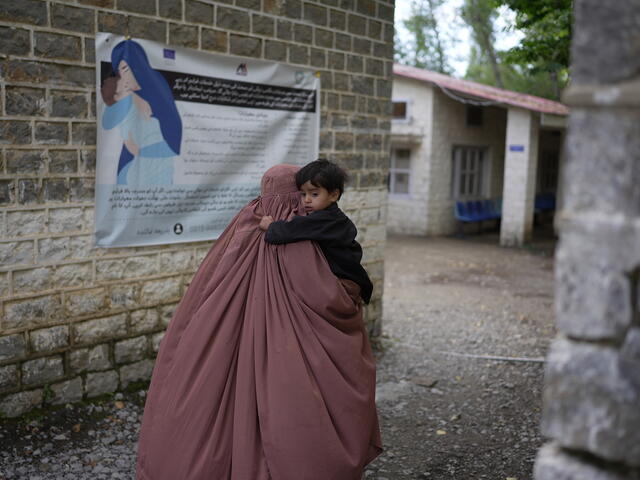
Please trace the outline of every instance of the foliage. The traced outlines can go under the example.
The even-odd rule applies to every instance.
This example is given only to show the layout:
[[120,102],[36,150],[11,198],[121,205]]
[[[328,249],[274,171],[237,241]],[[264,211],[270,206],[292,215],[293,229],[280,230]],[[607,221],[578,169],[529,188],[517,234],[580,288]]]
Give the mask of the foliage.
[[542,71],[559,74],[569,69],[572,13],[572,0],[493,0],[495,5],[505,5],[516,13],[515,28],[522,31],[525,35],[520,44],[509,51],[506,60],[514,64],[525,66],[535,73]]
[[411,17],[403,22],[411,37],[408,42],[403,43],[396,39],[395,60],[400,63],[443,73],[449,74],[452,70],[445,52],[446,42],[439,27],[436,15],[438,9],[446,0],[413,0],[411,7]]
[[493,4],[493,0],[465,0],[460,12],[461,17],[471,29],[473,39],[478,48],[475,52],[476,56],[480,55],[482,59],[488,61],[493,74],[493,83],[497,86],[503,88],[504,86],[498,55],[494,47],[495,41],[494,23],[497,16],[497,12]]

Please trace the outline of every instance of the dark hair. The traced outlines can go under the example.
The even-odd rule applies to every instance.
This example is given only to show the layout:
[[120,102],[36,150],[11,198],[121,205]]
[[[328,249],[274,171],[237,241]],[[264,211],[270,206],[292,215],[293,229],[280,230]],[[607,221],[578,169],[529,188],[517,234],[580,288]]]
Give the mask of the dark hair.
[[336,190],[340,191],[339,192],[338,200],[344,191],[344,185],[348,178],[347,173],[339,166],[325,159],[319,159],[304,166],[297,172],[295,177],[297,188],[299,188],[308,181],[313,185],[317,187],[323,187],[330,193]]

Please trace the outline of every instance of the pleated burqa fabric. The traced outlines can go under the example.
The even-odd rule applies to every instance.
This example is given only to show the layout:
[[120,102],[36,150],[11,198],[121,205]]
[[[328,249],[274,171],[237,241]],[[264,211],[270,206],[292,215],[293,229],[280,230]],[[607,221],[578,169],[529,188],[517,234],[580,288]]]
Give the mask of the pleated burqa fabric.
[[141,480],[360,480],[364,466],[380,453],[381,446],[375,402],[375,364],[363,323],[361,306],[355,297],[356,284],[335,278],[318,246],[309,240],[285,245],[268,245],[258,225],[263,214],[278,220],[305,213],[293,178],[298,167],[279,165],[270,169],[262,179],[262,194],[239,212],[204,259],[169,325],[158,354],[144,412],[138,449],[137,478]]

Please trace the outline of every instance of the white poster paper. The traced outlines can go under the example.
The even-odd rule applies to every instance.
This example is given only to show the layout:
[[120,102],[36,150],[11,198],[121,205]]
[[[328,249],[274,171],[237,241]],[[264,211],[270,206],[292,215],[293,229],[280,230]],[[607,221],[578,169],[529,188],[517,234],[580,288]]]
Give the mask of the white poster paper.
[[263,173],[270,167],[279,163],[302,165],[318,158],[320,81],[313,71],[272,62],[212,54],[141,39],[128,39],[114,34],[98,33],[96,37],[97,77],[97,156],[95,229],[96,245],[106,247],[150,245],[216,239],[233,216],[244,205],[259,194],[259,183]]

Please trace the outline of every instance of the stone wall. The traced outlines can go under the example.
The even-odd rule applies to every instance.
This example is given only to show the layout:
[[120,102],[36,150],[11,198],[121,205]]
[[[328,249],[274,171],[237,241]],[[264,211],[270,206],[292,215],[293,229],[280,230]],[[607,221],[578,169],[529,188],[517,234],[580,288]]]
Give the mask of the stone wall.
[[149,378],[160,340],[174,309],[211,242],[148,247],[107,249],[92,247],[96,150],[94,36],[98,30],[198,49],[296,64],[318,69],[322,83],[322,112],[321,153],[347,167],[352,179],[341,205],[360,229],[359,239],[365,248],[365,264],[375,283],[374,299],[366,314],[372,334],[380,328],[389,136],[389,119],[393,42],[393,0],[325,0],[321,2],[294,0],[79,0],[75,1],[5,0],[0,3],[0,253],[0,411],[9,417],[46,404],[58,404],[101,395]]
[[556,263],[556,308],[559,333],[548,358],[544,399],[543,433],[553,440],[539,452],[534,474],[537,480],[631,480],[640,478],[640,110],[640,74],[640,0],[602,2],[598,0],[576,0],[574,4],[575,20],[572,54],[572,84],[564,99],[572,107],[567,138],[563,208],[558,216],[561,236]]

